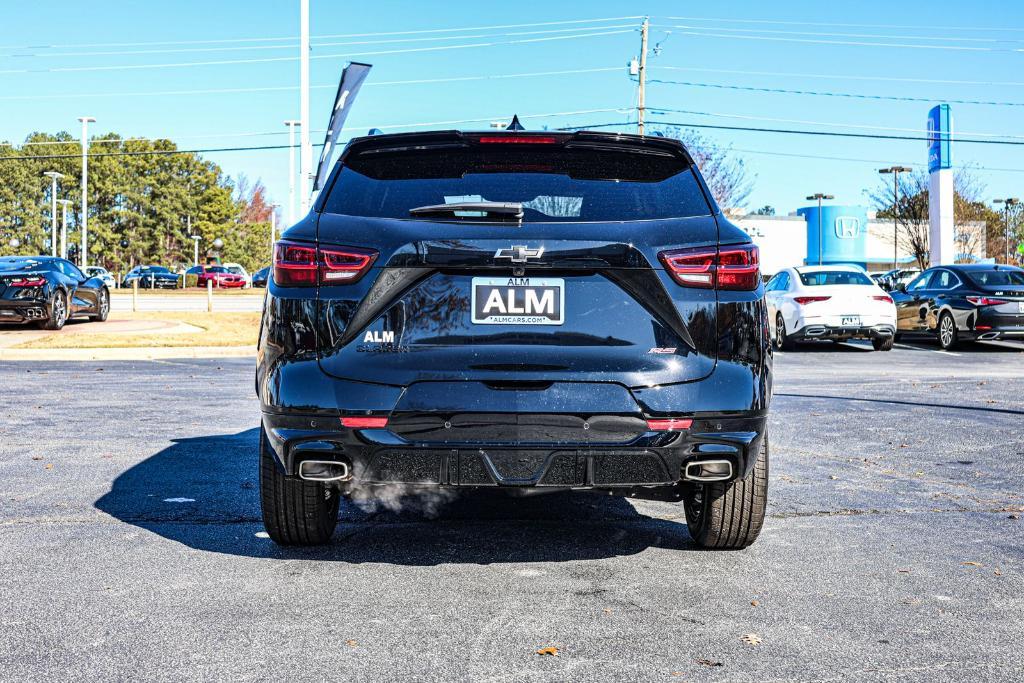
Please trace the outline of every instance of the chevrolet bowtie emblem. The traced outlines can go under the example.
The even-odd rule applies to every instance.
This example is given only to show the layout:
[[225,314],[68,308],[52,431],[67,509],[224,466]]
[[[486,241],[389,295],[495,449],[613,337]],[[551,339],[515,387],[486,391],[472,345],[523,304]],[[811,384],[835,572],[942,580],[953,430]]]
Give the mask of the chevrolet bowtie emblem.
[[524,245],[514,245],[510,248],[503,248],[496,251],[495,256],[496,259],[503,258],[507,258],[513,263],[525,263],[532,258],[540,258],[544,252],[544,247],[536,248],[529,248]]

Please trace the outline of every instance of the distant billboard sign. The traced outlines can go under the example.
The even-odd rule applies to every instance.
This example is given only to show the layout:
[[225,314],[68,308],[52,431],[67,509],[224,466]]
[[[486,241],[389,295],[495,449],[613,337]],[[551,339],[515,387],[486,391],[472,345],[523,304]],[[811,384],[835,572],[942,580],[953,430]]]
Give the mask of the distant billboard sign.
[[951,168],[951,150],[952,122],[949,104],[943,104],[934,106],[929,112],[927,128],[928,148],[928,172]]

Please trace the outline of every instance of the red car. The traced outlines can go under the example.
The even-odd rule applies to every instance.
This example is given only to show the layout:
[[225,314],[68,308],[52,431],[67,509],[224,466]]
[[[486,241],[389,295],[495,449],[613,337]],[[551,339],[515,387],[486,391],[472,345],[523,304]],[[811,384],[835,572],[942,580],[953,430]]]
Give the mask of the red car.
[[212,282],[214,287],[223,288],[240,288],[245,286],[246,281],[243,276],[230,272],[227,268],[217,265],[209,265],[205,266],[196,266],[185,272],[189,275],[195,275],[197,278],[197,285],[201,287],[206,287],[208,282]]

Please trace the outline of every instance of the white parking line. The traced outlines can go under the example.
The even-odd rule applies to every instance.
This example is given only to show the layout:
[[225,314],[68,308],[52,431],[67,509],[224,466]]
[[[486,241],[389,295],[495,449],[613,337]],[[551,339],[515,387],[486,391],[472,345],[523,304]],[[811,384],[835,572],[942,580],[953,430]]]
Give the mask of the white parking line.
[[939,349],[929,349],[912,346],[900,343],[897,343],[893,345],[899,348],[911,350],[930,352],[959,357],[963,354]]

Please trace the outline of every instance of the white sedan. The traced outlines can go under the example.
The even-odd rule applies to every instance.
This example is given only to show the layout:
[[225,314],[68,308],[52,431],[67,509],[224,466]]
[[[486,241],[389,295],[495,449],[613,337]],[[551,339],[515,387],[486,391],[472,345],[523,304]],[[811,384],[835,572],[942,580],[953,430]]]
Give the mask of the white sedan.
[[875,350],[888,351],[893,347],[896,322],[896,311],[892,298],[883,290],[862,270],[852,266],[833,265],[829,266],[807,266],[785,269],[776,274],[765,286],[765,296],[773,341],[778,349],[791,350],[798,340],[826,339],[839,341],[851,339],[870,339]]

